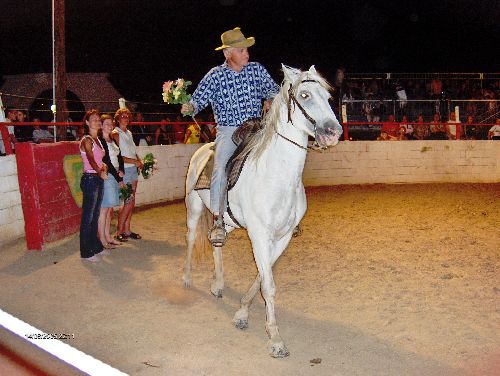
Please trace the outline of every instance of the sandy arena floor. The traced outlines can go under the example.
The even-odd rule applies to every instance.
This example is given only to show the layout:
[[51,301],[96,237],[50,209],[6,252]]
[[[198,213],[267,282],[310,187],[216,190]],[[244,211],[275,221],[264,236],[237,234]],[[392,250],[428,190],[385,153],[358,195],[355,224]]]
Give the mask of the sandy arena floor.
[[[255,299],[250,314],[250,326],[245,332],[234,328],[231,322],[241,296],[253,281],[256,271],[249,241],[244,230],[233,231],[224,252],[226,290],[223,299],[214,298],[208,290],[214,264],[209,259],[195,265],[193,289],[183,289],[181,280],[185,246],[185,209],[182,203],[158,207],[138,212],[133,219],[134,229],[145,237],[140,241],[130,241],[97,264],[81,263],[77,235],[51,245],[43,252],[25,252],[24,240],[2,246],[0,262],[0,308],[47,332],[72,333],[76,336],[67,343],[131,375],[497,375],[500,368],[500,184],[427,185],[395,185],[345,186],[308,190],[309,209],[302,223],[303,235],[295,239],[274,267],[277,290],[276,306],[280,331],[291,353],[287,359],[273,359],[267,355],[264,302],[260,295]],[[0,330],[0,374],[40,374],[69,375],[80,373],[25,345],[6,331]]]

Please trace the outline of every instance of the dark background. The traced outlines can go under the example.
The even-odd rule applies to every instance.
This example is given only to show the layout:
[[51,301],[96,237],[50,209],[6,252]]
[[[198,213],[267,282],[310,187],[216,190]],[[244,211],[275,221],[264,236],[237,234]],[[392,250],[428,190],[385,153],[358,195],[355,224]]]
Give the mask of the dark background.
[[[220,43],[220,33],[239,25],[247,37],[254,36],[257,42],[250,50],[251,60],[263,63],[277,82],[281,81],[280,63],[305,69],[313,64],[332,82],[336,68],[343,66],[348,72],[490,72],[499,71],[500,0],[460,0],[372,1],[356,0],[304,1],[209,0],[203,1],[181,0],[145,0],[141,1],[113,0],[66,0],[66,55],[68,72],[110,72],[113,84],[131,101],[161,101],[161,89],[163,81],[180,77],[198,82],[211,67],[223,62],[222,52],[213,51]],[[0,75],[52,71],[51,0],[0,0],[1,7],[0,18],[1,35]]]

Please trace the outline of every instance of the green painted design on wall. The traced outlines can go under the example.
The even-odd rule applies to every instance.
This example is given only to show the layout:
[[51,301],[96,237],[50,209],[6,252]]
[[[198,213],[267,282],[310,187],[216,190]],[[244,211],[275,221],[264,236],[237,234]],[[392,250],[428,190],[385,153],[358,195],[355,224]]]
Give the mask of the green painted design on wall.
[[81,178],[83,174],[83,162],[80,154],[76,155],[66,155],[64,158],[63,165],[65,176],[73,198],[78,207],[82,208],[83,194],[81,190],[80,185]]

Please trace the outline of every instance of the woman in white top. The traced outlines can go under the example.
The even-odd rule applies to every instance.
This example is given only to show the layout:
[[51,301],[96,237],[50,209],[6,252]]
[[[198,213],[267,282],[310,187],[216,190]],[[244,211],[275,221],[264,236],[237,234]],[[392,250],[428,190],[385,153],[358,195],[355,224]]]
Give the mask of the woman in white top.
[[143,163],[137,154],[135,145],[132,134],[128,128],[129,123],[130,125],[131,114],[128,109],[118,109],[114,116],[114,122],[115,128],[112,133],[112,137],[119,146],[123,157],[125,170],[123,180],[125,184],[131,184],[133,192],[132,198],[120,209],[118,218],[117,235],[114,237],[120,241],[127,241],[128,238],[137,239],[143,238],[139,234],[131,231],[130,226],[131,219],[135,203],[135,196],[138,180],[138,169],[142,169]]

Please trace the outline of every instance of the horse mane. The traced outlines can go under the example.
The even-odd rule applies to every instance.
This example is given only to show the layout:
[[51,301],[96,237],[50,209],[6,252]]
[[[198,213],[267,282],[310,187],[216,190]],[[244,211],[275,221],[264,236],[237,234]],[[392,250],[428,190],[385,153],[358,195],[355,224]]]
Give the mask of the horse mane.
[[331,86],[318,72],[302,71],[298,69],[287,67],[291,71],[296,78],[293,83],[285,76],[278,94],[276,95],[270,108],[261,121],[262,128],[254,135],[244,149],[241,155],[245,155],[252,150],[251,158],[258,160],[261,156],[277,133],[278,129],[278,124],[282,121],[287,121],[287,119],[281,119],[281,111],[283,107],[287,108],[288,104],[288,91],[292,83],[292,93],[296,96],[298,86],[305,80],[312,80],[316,81],[324,88],[330,92]]

